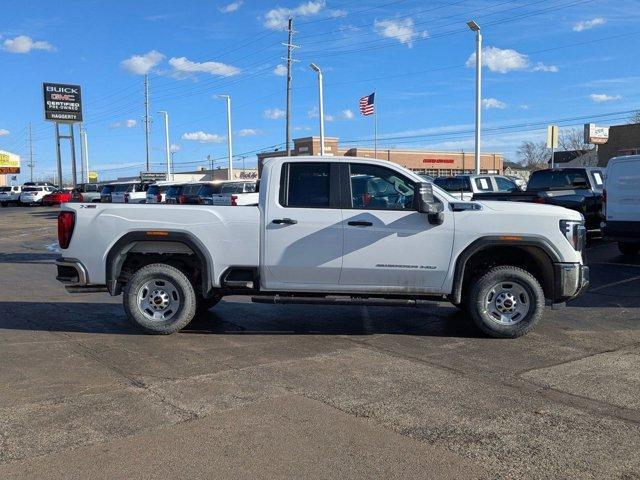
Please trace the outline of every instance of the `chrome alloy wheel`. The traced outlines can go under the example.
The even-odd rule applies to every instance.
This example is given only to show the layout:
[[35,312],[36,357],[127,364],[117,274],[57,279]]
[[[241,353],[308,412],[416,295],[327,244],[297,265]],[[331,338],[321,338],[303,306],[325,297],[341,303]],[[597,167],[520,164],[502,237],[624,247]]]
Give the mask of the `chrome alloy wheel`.
[[145,282],[138,291],[137,300],[137,304],[140,311],[144,316],[151,320],[164,321],[171,319],[180,309],[181,305],[181,297],[177,287],[171,281],[162,279],[155,279]]
[[492,287],[486,295],[484,301],[486,310],[490,318],[495,322],[502,325],[513,325],[524,319],[530,310],[530,297],[527,291],[524,287],[517,283],[509,281],[510,282],[501,282]]

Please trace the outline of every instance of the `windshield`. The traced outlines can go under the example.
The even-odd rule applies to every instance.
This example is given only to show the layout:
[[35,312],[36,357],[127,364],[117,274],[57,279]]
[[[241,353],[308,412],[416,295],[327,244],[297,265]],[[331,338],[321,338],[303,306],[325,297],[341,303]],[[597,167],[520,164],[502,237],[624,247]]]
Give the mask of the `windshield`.
[[569,189],[574,188],[591,188],[585,170],[544,170],[535,172],[532,174],[528,184],[527,190]]
[[120,192],[118,193],[125,192],[129,192],[133,191],[134,184],[119,184],[114,186],[113,192]]

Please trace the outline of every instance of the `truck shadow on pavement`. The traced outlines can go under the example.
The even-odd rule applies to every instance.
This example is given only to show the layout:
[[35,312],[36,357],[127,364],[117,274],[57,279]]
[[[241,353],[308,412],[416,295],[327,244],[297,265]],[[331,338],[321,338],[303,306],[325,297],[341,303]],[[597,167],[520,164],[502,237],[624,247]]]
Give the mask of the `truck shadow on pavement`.
[[[417,308],[392,309],[388,307],[319,307],[313,311],[295,306],[273,306],[268,309],[261,305],[223,301],[215,308],[194,319],[180,334],[287,335],[368,335],[383,334],[437,337],[477,338],[484,337],[467,316],[451,307]],[[25,302],[0,302],[0,330],[41,331],[55,333],[84,333],[122,335],[147,335],[142,331],[128,322],[119,303],[51,302],[47,303]]]

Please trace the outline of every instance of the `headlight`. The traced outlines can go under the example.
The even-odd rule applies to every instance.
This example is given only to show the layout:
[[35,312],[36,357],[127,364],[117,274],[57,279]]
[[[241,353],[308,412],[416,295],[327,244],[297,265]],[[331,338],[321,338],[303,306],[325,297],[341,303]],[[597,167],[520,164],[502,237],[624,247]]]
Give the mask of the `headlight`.
[[562,233],[576,251],[582,251],[586,242],[586,230],[583,221],[561,220],[560,223],[560,229]]

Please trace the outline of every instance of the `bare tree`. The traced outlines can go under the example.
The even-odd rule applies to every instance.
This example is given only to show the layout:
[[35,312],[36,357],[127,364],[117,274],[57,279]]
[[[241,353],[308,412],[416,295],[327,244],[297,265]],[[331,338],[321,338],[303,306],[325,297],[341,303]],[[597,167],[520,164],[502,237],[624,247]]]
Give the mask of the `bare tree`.
[[545,142],[539,142],[539,143],[528,141],[523,141],[517,151],[518,156],[520,159],[520,163],[524,164],[529,170],[540,170],[548,167],[548,162],[550,159],[551,150],[547,148]]
[[640,110],[636,110],[629,119],[629,123],[632,124],[640,124]]
[[586,144],[584,141],[584,131],[580,129],[563,129],[559,135],[558,144],[561,150],[568,151],[573,151],[577,150],[582,151],[587,151],[593,149],[592,145]]

